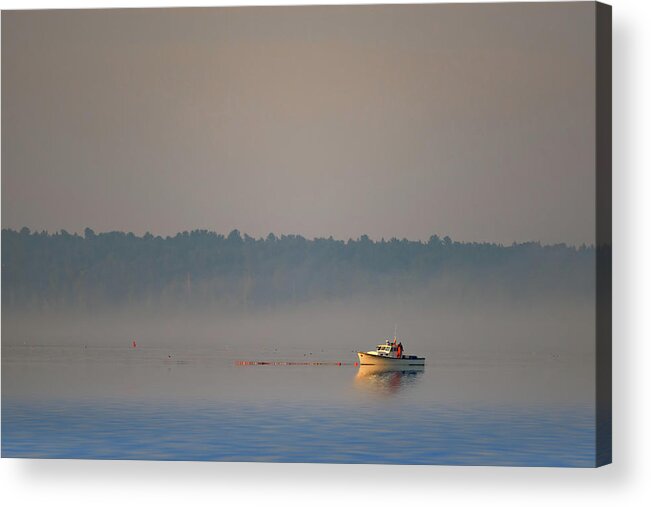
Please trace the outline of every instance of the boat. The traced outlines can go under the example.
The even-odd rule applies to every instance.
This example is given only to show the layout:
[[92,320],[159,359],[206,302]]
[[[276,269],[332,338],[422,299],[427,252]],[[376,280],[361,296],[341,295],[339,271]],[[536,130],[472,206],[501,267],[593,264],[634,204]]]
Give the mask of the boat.
[[406,370],[419,367],[423,367],[425,363],[425,358],[412,355],[406,355],[401,343],[397,343],[397,337],[394,335],[393,341],[385,340],[385,343],[377,345],[375,350],[364,352],[357,352],[359,359],[359,363],[360,367],[367,366],[373,366],[395,370]]

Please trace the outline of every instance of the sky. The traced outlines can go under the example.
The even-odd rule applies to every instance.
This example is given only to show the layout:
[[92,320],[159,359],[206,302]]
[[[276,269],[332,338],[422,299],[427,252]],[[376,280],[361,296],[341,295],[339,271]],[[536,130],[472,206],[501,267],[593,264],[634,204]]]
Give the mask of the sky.
[[346,239],[352,237],[428,239],[432,233],[462,241],[595,243],[595,50],[594,3],[568,3],[344,7],[302,7],[2,12],[2,227],[71,232],[119,230],[166,235],[194,228],[226,233],[235,228],[256,237],[274,233]]

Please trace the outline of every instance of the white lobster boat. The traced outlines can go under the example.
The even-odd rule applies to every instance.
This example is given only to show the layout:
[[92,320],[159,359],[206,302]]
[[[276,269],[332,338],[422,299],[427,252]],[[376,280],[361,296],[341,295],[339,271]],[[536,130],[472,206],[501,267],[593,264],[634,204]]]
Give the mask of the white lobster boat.
[[395,336],[393,342],[386,340],[384,344],[378,344],[375,350],[366,352],[358,352],[359,362],[360,366],[374,366],[389,369],[405,370],[417,367],[423,367],[425,363],[425,358],[412,355],[404,355],[401,343],[396,343],[397,339]]

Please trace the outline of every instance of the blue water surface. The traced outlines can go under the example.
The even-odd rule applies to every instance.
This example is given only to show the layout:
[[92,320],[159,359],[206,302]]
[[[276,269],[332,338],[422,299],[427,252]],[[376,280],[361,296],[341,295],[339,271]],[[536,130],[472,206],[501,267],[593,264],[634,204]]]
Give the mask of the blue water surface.
[[452,407],[434,407],[378,411],[366,408],[285,404],[272,406],[228,403],[187,406],[175,404],[153,406],[141,403],[27,403],[3,399],[2,410],[2,457],[250,461],[345,463],[434,464],[560,466],[592,466],[594,462],[594,445],[593,414],[588,411],[564,409],[485,408],[463,409]]
[[286,462],[549,466],[588,467],[595,465],[595,426],[593,405],[565,398],[561,387],[570,383],[562,374],[564,366],[545,365],[538,377],[533,362],[511,361],[509,365],[458,361],[434,362],[421,372],[363,373],[353,365],[310,367],[236,367],[234,359],[238,353],[203,353],[178,359],[164,351],[139,352],[35,350],[3,355],[2,457],[164,460],[257,461]]

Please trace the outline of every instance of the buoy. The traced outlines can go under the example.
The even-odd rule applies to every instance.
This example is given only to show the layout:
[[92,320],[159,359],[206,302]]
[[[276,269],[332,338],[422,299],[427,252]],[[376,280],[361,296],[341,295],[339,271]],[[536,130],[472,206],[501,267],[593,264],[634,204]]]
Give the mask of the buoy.
[[134,339],[132,342],[132,348],[136,348],[137,347],[136,342]]

